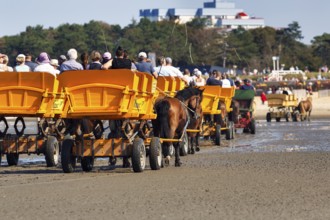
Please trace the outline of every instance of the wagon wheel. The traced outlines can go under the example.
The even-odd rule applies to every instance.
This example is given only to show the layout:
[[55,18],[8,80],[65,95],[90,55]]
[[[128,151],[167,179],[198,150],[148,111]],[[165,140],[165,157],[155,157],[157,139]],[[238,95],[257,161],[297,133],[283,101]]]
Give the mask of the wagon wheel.
[[59,159],[59,144],[57,140],[54,136],[48,136],[44,146],[44,153],[47,166],[48,167],[52,167],[57,166]]
[[266,115],[266,120],[267,122],[271,122],[271,113],[269,111]]
[[150,166],[152,170],[159,170],[161,166],[162,162],[162,147],[160,141],[161,140],[157,137],[153,137],[151,140],[150,144],[149,155],[149,160]]
[[9,166],[16,166],[18,163],[19,158],[19,154],[17,153],[8,153],[7,155],[6,153],[6,157],[8,165]]
[[251,119],[251,120],[249,124],[250,132],[251,134],[255,134],[256,132],[256,123],[255,119]]
[[81,166],[83,170],[83,171],[88,172],[90,172],[93,168],[94,162],[94,158],[90,156],[86,156],[88,157],[82,157],[81,160]]
[[218,123],[216,126],[215,140],[215,144],[219,146],[220,146],[221,140],[220,135],[221,137],[221,127]]
[[63,141],[62,145],[61,154],[61,158],[62,168],[65,173],[72,173],[74,170],[76,166],[76,156],[74,156],[73,151],[74,144],[74,140],[68,139],[67,139]]
[[[23,117],[17,117],[14,124],[14,127],[16,135],[20,137],[21,136],[24,134],[24,131],[26,127]],[[18,127],[21,123],[21,130],[18,129]]]
[[143,140],[140,138],[136,138],[133,143],[132,158],[132,163],[133,171],[136,172],[143,172],[144,168],[145,170],[146,156],[146,149]]
[[64,120],[62,119],[57,119],[55,123],[55,130],[56,134],[60,137],[64,136],[64,135],[66,131],[66,124]]
[[105,129],[104,130],[103,122],[100,120],[96,120],[95,122],[94,120],[93,127],[93,133],[96,139],[100,139],[101,138],[103,134]]
[[[8,123],[5,117],[1,116],[0,119],[0,123],[1,125],[3,121],[4,125],[4,130],[2,131],[0,131],[0,138],[4,137],[5,136],[7,132],[9,127],[8,124]],[[1,127],[3,127],[2,125]]]
[[285,116],[287,122],[293,121],[292,120],[292,116],[290,112],[287,112]]
[[183,139],[180,143],[180,156],[186,156],[188,154],[189,146],[189,142],[187,132],[185,132],[183,138]]

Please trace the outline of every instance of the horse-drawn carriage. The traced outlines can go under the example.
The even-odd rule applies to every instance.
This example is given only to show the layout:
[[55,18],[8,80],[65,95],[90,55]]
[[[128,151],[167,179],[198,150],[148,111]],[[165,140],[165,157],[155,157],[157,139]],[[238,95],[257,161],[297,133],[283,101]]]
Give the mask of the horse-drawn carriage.
[[[0,75],[0,121],[1,128],[0,135],[1,140],[0,145],[0,162],[1,156],[5,154],[7,159],[8,165],[17,165],[19,158],[19,154],[44,154],[46,160],[47,166],[57,166],[59,155],[59,144],[58,140],[62,138],[63,129],[61,120],[55,121],[56,116],[61,113],[61,108],[58,104],[63,100],[63,94],[58,92],[58,81],[55,76],[49,73],[41,72],[2,72]],[[37,125],[34,132],[25,133],[26,123]],[[10,127],[14,118],[16,119],[13,125],[14,133]]]
[[231,103],[234,95],[235,87],[225,88],[218,86],[203,86],[202,89],[204,89],[203,95],[203,99],[201,104],[204,117],[204,121],[203,123],[201,135],[205,137],[214,137],[215,143],[216,145],[220,145],[221,139],[221,134],[223,130],[226,135],[226,139],[229,140],[234,138],[234,124],[230,117],[230,113],[232,112]]
[[287,122],[292,121],[290,120],[297,121],[297,120],[298,115],[294,112],[295,109],[298,105],[298,100],[295,95],[279,94],[268,94],[267,97],[269,111],[266,115],[266,118],[267,122],[271,122],[272,119],[275,118],[277,122],[280,122],[281,118],[285,118]]
[[243,128],[243,131],[248,132],[252,133],[250,134],[255,134],[256,130],[256,122],[254,118],[253,111],[254,113],[254,103],[255,91],[253,90],[236,90],[235,93],[233,100],[235,102],[237,102],[237,107],[239,108],[235,111],[237,111],[237,115],[238,117],[234,120],[235,122],[235,129],[239,129]]
[[[61,156],[62,168],[64,172],[73,172],[77,161],[80,161],[83,171],[90,171],[93,167],[95,157],[109,157],[112,164],[117,157],[123,157],[125,162],[128,157],[132,158],[132,164],[134,172],[142,172],[145,167],[146,153],[148,148],[151,169],[156,170],[160,168],[162,161],[162,143],[186,143],[186,130],[189,123],[188,109],[191,104],[198,105],[201,99],[201,90],[194,88],[192,92],[175,93],[182,89],[184,84],[177,78],[163,80],[159,79],[159,87],[164,86],[163,98],[159,97],[159,93],[156,89],[157,81],[149,74],[124,70],[94,71],[67,71],[56,77],[48,73],[1,73],[0,107],[1,123],[3,129],[0,133],[2,139],[0,146],[1,154],[7,154],[8,165],[15,165],[18,161],[18,155],[22,153],[45,153],[47,165],[57,165],[61,144]],[[162,100],[175,95],[179,105],[181,113],[175,114],[179,122],[183,122],[183,128],[175,128],[183,131],[181,136],[163,137],[158,133],[157,138],[154,134],[150,121],[157,118],[153,108],[157,99]],[[33,136],[24,134],[25,126],[24,116],[38,118],[38,133]],[[15,135],[7,133],[9,127],[6,117],[17,117],[14,126],[16,133]],[[104,120],[109,120],[109,127],[111,131],[106,138],[107,132],[103,124]],[[184,119],[179,118],[180,114],[185,115]],[[155,121],[158,128],[163,127]]]
[[[60,85],[66,97],[63,110],[61,117],[70,119],[72,122],[69,129],[70,135],[63,141],[61,154],[62,166],[64,172],[73,172],[78,158],[80,159],[83,171],[90,171],[93,167],[94,159],[98,157],[107,157],[111,158],[122,157],[126,159],[131,156],[133,170],[136,172],[141,172],[145,169],[146,159],[146,145],[149,145],[149,156],[151,169],[156,170],[160,168],[162,159],[160,141],[158,137],[149,137],[147,133],[149,132],[147,120],[155,119],[156,115],[153,110],[153,104],[158,96],[156,88],[156,80],[149,74],[142,73],[138,72],[134,73],[129,70],[118,70],[98,71],[68,71],[61,74],[58,78]],[[105,138],[105,130],[103,126],[102,120],[109,120],[111,133]]]

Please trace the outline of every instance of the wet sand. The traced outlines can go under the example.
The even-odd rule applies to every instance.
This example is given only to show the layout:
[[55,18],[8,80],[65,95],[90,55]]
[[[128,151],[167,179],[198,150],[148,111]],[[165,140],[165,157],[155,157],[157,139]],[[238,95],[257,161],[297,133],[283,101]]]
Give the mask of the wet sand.
[[[182,158],[183,165],[179,168],[174,167],[173,160],[171,166],[153,172],[148,168],[142,173],[133,173],[130,168],[125,169],[120,167],[120,160],[117,167],[107,167],[107,160],[97,160],[95,169],[91,173],[82,172],[79,166],[76,173],[64,174],[60,168],[46,168],[43,160],[30,164],[25,161],[16,167],[0,167],[0,207],[1,219],[191,219],[317,219],[330,219],[330,139],[329,135],[330,119],[327,111],[322,111],[324,116],[316,120],[312,113],[312,122],[295,122],[266,123],[264,119],[265,114],[260,109],[256,135],[244,134],[237,134],[235,140],[231,141],[222,140],[221,147],[214,146],[211,141],[204,141],[200,152]],[[327,108],[325,99],[321,102]]]

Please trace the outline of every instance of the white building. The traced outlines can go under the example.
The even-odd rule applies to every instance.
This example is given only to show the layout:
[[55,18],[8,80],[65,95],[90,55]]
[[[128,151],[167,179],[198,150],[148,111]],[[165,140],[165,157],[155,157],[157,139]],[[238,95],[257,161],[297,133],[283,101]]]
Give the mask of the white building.
[[263,18],[250,17],[241,9],[235,8],[235,3],[222,0],[213,0],[213,2],[205,2],[203,8],[191,9],[178,9],[174,8],[168,9],[144,9],[140,10],[140,17],[147,18],[152,21],[158,21],[174,19],[181,23],[185,23],[190,21],[195,18],[207,18],[207,26],[212,27],[217,27],[227,29],[235,29],[240,26],[245,29],[251,29],[265,26]]

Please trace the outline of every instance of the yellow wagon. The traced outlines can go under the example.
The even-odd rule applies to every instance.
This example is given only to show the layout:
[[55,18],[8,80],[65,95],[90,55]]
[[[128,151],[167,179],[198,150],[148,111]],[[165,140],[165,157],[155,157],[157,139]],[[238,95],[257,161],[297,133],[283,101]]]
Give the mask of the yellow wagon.
[[200,88],[204,89],[203,96],[202,106],[204,118],[205,119],[202,128],[203,126],[202,132],[202,136],[214,136],[216,145],[220,145],[221,139],[220,140],[221,131],[225,131],[226,135],[226,139],[234,139],[234,123],[230,119],[228,115],[232,111],[231,104],[233,96],[235,91],[235,87],[225,88],[218,86],[211,86],[207,85]]
[[[153,109],[153,105],[158,95],[156,88],[157,82],[150,74],[121,69],[122,70],[101,70],[69,71],[62,73],[58,78],[60,85],[66,97],[61,118],[77,120],[85,119],[94,120],[93,135],[86,134],[81,137],[70,136],[63,141],[61,154],[62,160],[62,167],[64,172],[74,172],[77,157],[81,159],[81,164],[84,171],[89,171],[93,168],[94,158],[99,157],[108,157],[112,158],[119,157],[132,157],[132,164],[134,172],[141,172],[145,169],[146,151],[145,141],[138,134],[144,132],[141,127],[141,123],[145,123],[145,121],[156,118]],[[150,165],[152,169],[159,169],[161,161],[161,150],[160,141],[156,138],[151,138],[149,150]],[[104,131],[101,120],[111,120],[111,122],[125,121],[122,125],[114,128],[120,130],[121,136],[110,136],[106,139],[103,134]],[[102,127],[100,135],[96,135],[97,126]],[[135,126],[128,126],[133,123]],[[127,126],[130,128],[127,132]]]
[[[61,112],[60,108],[54,104],[55,99],[60,100],[64,98],[61,93],[58,93],[59,84],[55,76],[49,73],[41,72],[0,72],[0,123],[3,130],[0,131],[0,135],[2,139],[0,143],[0,154],[6,154],[8,165],[18,165],[19,154],[44,153],[45,155],[47,166],[54,166],[58,163],[59,151],[59,146],[54,129],[55,123],[50,125],[48,120]],[[26,135],[24,132],[26,128],[24,117],[32,117],[40,119],[38,123],[38,134],[30,135]],[[15,135],[8,133],[9,127],[7,117],[12,117],[16,118],[14,124]]]
[[298,100],[295,95],[279,94],[269,94],[267,95],[267,99],[269,110],[267,114],[266,113],[266,118],[267,122],[271,122],[272,119],[275,118],[277,122],[280,122],[281,118],[285,118],[287,122],[292,121],[290,120],[297,121],[297,119],[294,114],[294,110],[298,105]]

